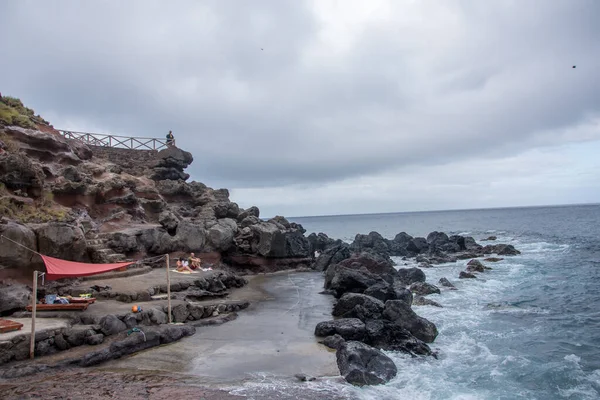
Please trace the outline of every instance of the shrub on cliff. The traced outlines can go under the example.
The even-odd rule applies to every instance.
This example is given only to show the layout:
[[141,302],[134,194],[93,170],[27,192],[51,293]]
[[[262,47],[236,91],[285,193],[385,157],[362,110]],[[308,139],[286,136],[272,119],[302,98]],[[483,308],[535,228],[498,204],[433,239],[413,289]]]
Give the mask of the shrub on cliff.
[[0,103],[0,125],[8,126],[13,125],[19,126],[25,128],[33,128],[36,126],[25,116],[21,115],[14,109],[4,104]]
[[24,128],[33,129],[37,127],[37,125],[49,125],[49,123],[39,116],[36,116],[34,110],[24,106],[20,99],[8,96],[4,96],[0,98],[0,125],[9,126],[13,125],[22,127]]
[[53,202],[53,195],[49,192],[44,192],[40,199],[36,200],[28,198],[19,198],[12,195],[8,190],[4,184],[0,183],[0,215],[4,216],[22,223],[42,223],[54,221],[65,221],[69,214],[68,209]]

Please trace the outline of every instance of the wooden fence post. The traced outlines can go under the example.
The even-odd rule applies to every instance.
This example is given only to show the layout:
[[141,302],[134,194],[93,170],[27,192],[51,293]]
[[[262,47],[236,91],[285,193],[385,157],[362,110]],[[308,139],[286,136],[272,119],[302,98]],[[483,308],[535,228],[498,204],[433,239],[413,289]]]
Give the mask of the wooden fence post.
[[30,354],[30,359],[34,359],[35,341],[35,324],[36,320],[37,298],[37,289],[38,271],[34,271],[33,281],[32,308],[31,336],[30,341],[30,349],[29,356]]
[[170,275],[170,257],[168,253],[166,256],[166,261],[167,281],[167,285],[168,305],[168,323],[171,324],[172,322],[171,302]]

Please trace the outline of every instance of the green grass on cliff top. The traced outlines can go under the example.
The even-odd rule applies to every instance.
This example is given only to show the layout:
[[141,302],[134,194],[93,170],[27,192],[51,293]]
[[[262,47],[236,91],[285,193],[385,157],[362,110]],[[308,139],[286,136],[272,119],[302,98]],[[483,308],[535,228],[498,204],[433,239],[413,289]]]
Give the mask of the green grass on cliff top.
[[49,123],[39,116],[36,116],[34,110],[24,106],[21,100],[17,98],[8,96],[3,96],[0,100],[0,126],[19,126],[25,128],[34,129],[39,125],[49,125]]

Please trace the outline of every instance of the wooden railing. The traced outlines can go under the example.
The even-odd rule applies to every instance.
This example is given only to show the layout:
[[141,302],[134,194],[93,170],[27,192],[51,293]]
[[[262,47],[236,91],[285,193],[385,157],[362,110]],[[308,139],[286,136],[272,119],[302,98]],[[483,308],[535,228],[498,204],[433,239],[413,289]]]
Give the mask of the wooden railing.
[[135,150],[159,150],[167,147],[168,145],[166,139],[162,139],[143,137],[131,137],[101,134],[69,131],[65,130],[57,130],[61,135],[67,139],[80,141],[92,146],[130,149]]

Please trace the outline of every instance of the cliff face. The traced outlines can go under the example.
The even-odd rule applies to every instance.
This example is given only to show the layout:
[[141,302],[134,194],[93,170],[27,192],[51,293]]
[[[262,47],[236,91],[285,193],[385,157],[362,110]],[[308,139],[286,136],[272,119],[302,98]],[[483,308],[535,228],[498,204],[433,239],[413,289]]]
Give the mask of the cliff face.
[[[217,261],[224,260],[233,266],[253,268],[278,265],[293,266],[310,261],[312,250],[302,227],[279,217],[266,221],[260,220],[257,206],[244,210],[230,200],[228,189],[212,189],[199,182],[187,182],[189,176],[184,169],[194,161],[191,154],[175,147],[159,151],[134,150],[89,146],[77,141],[65,139],[56,133],[13,126],[0,127],[0,234],[48,255],[70,260],[102,262],[141,258],[148,255],[184,252],[203,253]],[[39,260],[5,239],[0,244],[0,270],[34,267]]]

